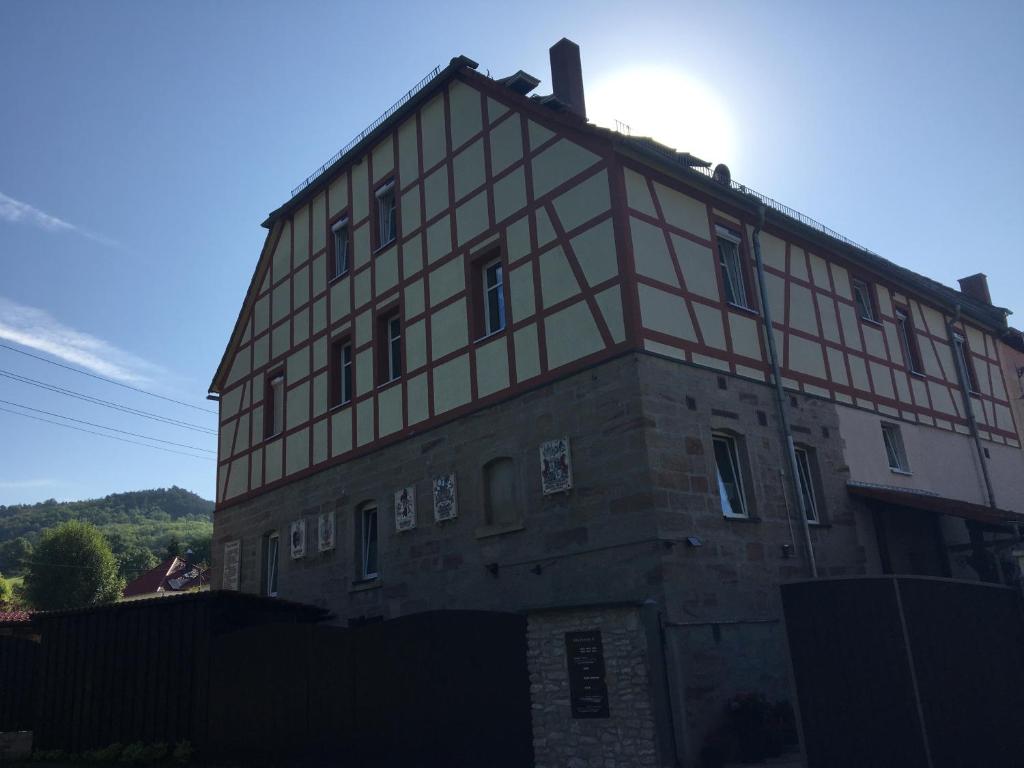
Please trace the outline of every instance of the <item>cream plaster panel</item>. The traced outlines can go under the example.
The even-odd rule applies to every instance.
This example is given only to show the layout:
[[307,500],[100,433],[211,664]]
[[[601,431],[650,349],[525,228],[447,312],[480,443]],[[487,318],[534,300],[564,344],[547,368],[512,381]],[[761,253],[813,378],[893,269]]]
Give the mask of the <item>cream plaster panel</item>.
[[372,314],[369,308],[356,317],[354,326],[355,328],[355,346],[360,347],[371,340],[372,336]]
[[822,325],[823,335],[826,340],[838,343],[841,341],[834,299],[816,292],[815,296],[819,312]]
[[878,307],[882,316],[887,317],[891,317],[894,315],[892,302],[888,289],[876,284],[874,287]]
[[333,180],[328,190],[329,204],[329,215],[332,219],[348,206],[348,173],[342,173]]
[[272,322],[275,324],[287,316],[291,311],[291,290],[290,281],[286,280],[275,288],[272,293]]
[[862,350],[859,327],[860,321],[857,317],[853,306],[843,303],[837,303],[843,336],[846,346],[859,351]]
[[523,158],[523,149],[520,115],[513,115],[491,130],[490,137],[492,173],[496,174],[501,172]]
[[407,420],[410,427],[428,418],[429,414],[428,389],[428,373],[423,373],[417,376],[410,378],[407,384],[407,405],[408,411]]
[[362,446],[374,440],[375,413],[375,405],[373,397],[356,403],[356,436],[357,446]]
[[529,253],[532,249],[530,243],[529,218],[525,216],[510,224],[506,229],[506,247],[510,264]]
[[762,257],[765,265],[781,272],[786,272],[786,245],[784,241],[767,233],[762,232],[760,236],[761,243]]
[[269,355],[270,337],[265,335],[253,343],[253,363],[255,370],[266,364],[269,360]]
[[307,376],[310,371],[310,346],[304,346],[296,351],[287,358],[286,379],[289,382],[295,382]]
[[371,269],[364,269],[355,275],[354,280],[354,305],[358,309],[364,306],[372,300],[372,288]]
[[451,253],[452,248],[450,215],[446,215],[427,228],[427,262],[432,263]]
[[640,283],[638,287],[642,322],[646,328],[690,341],[696,341],[696,337],[684,299],[680,297]]
[[764,382],[766,377],[763,371],[737,364],[735,367],[736,373],[739,376]]
[[414,116],[402,123],[397,132],[399,156],[399,172],[401,183],[404,187],[418,177],[418,156],[416,126],[416,120]]
[[661,205],[663,215],[667,223],[679,229],[684,230],[707,240],[710,236],[710,232],[706,206],[702,203],[675,190],[655,182],[654,184],[655,192]]
[[532,323],[514,332],[514,347],[516,362],[516,381],[520,382],[538,375],[541,371],[539,355],[539,349],[536,324]]
[[888,357],[898,366],[904,365],[904,358],[901,344],[898,337],[896,327],[894,323],[887,321],[883,321],[883,327],[886,343],[889,353]]
[[283,355],[290,349],[291,343],[291,322],[287,320],[283,323],[271,331],[271,347],[272,359],[277,359]]
[[294,284],[294,306],[300,307],[308,302],[310,297],[310,267],[304,266],[295,273],[292,279]]
[[370,347],[356,354],[355,364],[356,374],[356,395],[362,395],[372,390],[373,386],[373,349]]
[[424,168],[428,169],[432,167],[446,155],[446,138],[444,104],[443,95],[439,94],[424,106],[420,112],[423,160]]
[[309,454],[310,440],[309,427],[290,435],[286,439],[287,446],[286,455],[286,474],[290,475],[303,470],[309,466],[310,459]]
[[400,431],[403,427],[403,408],[402,385],[395,385],[380,392],[378,396],[378,417],[379,421],[377,434],[381,437]]
[[996,426],[1001,429],[1009,431],[1014,431],[1014,423],[1010,409],[1002,405],[996,403],[995,410]]
[[328,376],[326,371],[315,376],[313,380],[313,414],[314,418],[322,415],[328,410]]
[[790,274],[794,277],[801,280],[808,281],[809,279],[806,260],[805,253],[802,249],[796,246],[790,246]]
[[449,87],[449,103],[452,120],[451,130],[453,147],[457,148],[463,144],[471,137],[479,132],[482,127],[481,94],[471,86],[459,81],[452,81]]
[[429,297],[432,305],[437,305],[464,289],[465,283],[464,260],[461,255],[452,259],[429,273]]
[[434,413],[439,414],[444,413],[469,402],[471,396],[470,367],[468,353],[433,368]]
[[293,342],[296,346],[306,341],[309,336],[310,311],[309,306],[295,313],[293,317]]
[[535,301],[533,271],[533,261],[527,261],[520,267],[510,270],[509,275],[509,286],[511,302],[512,318],[515,323],[534,314],[535,310]]
[[484,148],[482,139],[478,139],[454,156],[453,163],[453,168],[455,199],[460,199],[482,185],[485,180]]
[[254,490],[263,485],[263,449],[259,448],[250,453],[250,489]]
[[[991,364],[989,366],[991,371],[990,378],[993,388],[992,395],[999,399],[1008,399],[1006,389],[1003,378],[1003,373],[998,366]],[[1020,394],[1024,397],[1024,391]],[[1014,370],[1012,367],[1010,370]]]
[[831,290],[830,286],[828,266],[824,259],[814,254],[810,254],[811,272],[814,284],[819,288],[823,290]]
[[283,466],[282,467],[283,438],[277,438],[264,444],[265,478],[265,482],[269,484],[281,478]]
[[252,419],[251,432],[259,441],[261,439],[264,432],[263,419],[263,405],[257,405],[251,412]]
[[483,190],[456,208],[456,223],[458,243],[462,245],[486,230],[489,226],[487,195],[487,190]]
[[605,346],[591,311],[584,301],[580,301],[545,318],[544,322],[548,369],[554,369],[595,352],[602,350]]
[[761,360],[760,337],[760,327],[754,318],[734,312],[729,312],[729,329],[734,353],[746,357],[757,360]]
[[415,317],[425,310],[424,285],[423,280],[419,279],[407,285],[404,290],[404,308],[406,317]]
[[789,348],[788,367],[792,370],[823,379],[827,378],[821,344],[816,341],[810,341],[791,334],[789,338]]
[[219,434],[218,457],[223,460],[229,458],[234,454],[233,445],[235,439],[235,435],[239,422],[236,418],[220,426]]
[[503,335],[496,339],[476,348],[476,361],[477,393],[478,397],[485,397],[509,386],[509,379],[507,337]]
[[838,295],[849,300],[853,298],[851,291],[849,275],[846,269],[835,264],[830,264],[835,292]]
[[929,331],[937,336],[946,337],[945,321],[941,314],[928,306],[919,304],[920,310],[922,314],[924,322]]
[[727,361],[717,358],[697,353],[691,353],[691,361],[695,364],[727,372],[731,369]]
[[352,189],[352,200],[351,205],[353,222],[359,222],[369,214],[369,185],[367,175],[367,162],[361,162],[351,167]]
[[614,343],[619,343],[625,340],[624,318],[622,309],[621,286],[614,285],[596,295],[595,299]]
[[630,218],[630,225],[635,264],[637,273],[676,287],[680,287],[670,258],[663,231],[654,226],[635,218]]
[[346,317],[351,311],[350,287],[349,285],[350,277],[345,277],[332,284],[330,290],[331,317],[330,319],[332,324]]
[[785,317],[785,280],[771,273],[765,273],[765,285],[770,309],[772,314],[773,322],[783,322]]
[[725,335],[721,311],[717,308],[694,302],[692,306],[705,344],[714,348],[722,350],[726,350]]
[[352,408],[348,407],[334,412],[330,417],[331,439],[332,456],[337,456],[352,449]]
[[249,456],[243,456],[232,462],[230,473],[227,480],[227,486],[225,494],[225,498],[229,499],[248,491],[249,467]]
[[[790,309],[789,318],[791,327],[816,336],[818,335],[817,318],[816,319],[814,299],[811,290],[791,282],[790,287]],[[782,320],[781,316],[777,318],[772,318]]]
[[491,124],[508,111],[508,107],[488,96],[486,99],[488,119]]
[[685,361],[686,359],[686,354],[683,350],[667,345],[647,339],[644,339],[644,349],[653,353],[660,355]]
[[414,186],[401,196],[400,213],[403,232],[407,234],[412,232],[419,228],[422,222],[421,217],[421,201],[420,186]]
[[934,410],[951,415],[957,415],[960,409],[956,407],[949,389],[946,386],[930,381],[927,382],[932,404]]
[[241,402],[244,385],[239,385],[226,392],[221,396],[219,406],[221,420],[232,417],[238,413]]
[[313,464],[319,464],[325,461],[328,457],[328,428],[329,424],[327,419],[322,419],[313,424]]
[[376,296],[382,296],[398,284],[398,264],[397,247],[392,247],[374,258],[375,280],[375,288]]
[[306,381],[288,390],[286,394],[286,404],[285,408],[286,422],[286,428],[291,429],[309,420],[310,392],[310,382]]
[[950,345],[943,343],[935,343],[935,349],[936,355],[944,373],[944,378],[949,382],[958,386],[959,380],[957,372],[957,368],[954,363]]
[[405,354],[406,366],[409,371],[416,370],[427,363],[425,321],[421,320],[408,325],[405,330]]
[[839,350],[832,348],[826,348],[827,357],[831,380],[840,385],[847,386],[849,382],[846,372],[844,354]]
[[536,221],[536,232],[538,247],[541,248],[556,239],[556,233],[545,209],[540,209],[535,212],[534,216]]
[[847,356],[853,388],[866,392],[872,392],[868,377],[866,363],[862,357],[852,354]]
[[525,207],[526,203],[526,191],[524,169],[518,168],[494,184],[493,189],[495,216],[496,221],[501,221]]
[[895,399],[895,394],[892,382],[892,376],[889,367],[875,362],[869,362],[869,366],[872,380],[876,394],[891,399]]
[[540,266],[542,297],[545,309],[557,303],[578,294],[581,289],[561,247],[557,246],[539,256]]
[[911,386],[913,395],[914,403],[919,406],[924,407],[929,407],[928,391],[926,382],[914,376],[911,380]]
[[326,277],[326,255],[322,253],[314,259],[311,266],[311,274],[312,282],[311,286],[312,294],[315,297],[323,293],[326,289],[327,282]]
[[324,192],[316,196],[311,204],[312,228],[312,253],[316,253],[325,247],[326,225],[326,206]]
[[466,306],[466,300],[462,298],[433,313],[431,317],[431,347],[432,359],[436,360],[468,344],[468,332]]
[[552,131],[541,125],[531,120],[528,120],[528,138],[531,151],[535,150],[542,144],[550,139],[555,135]]
[[883,333],[877,326],[865,323],[863,326],[863,333],[866,349],[870,355],[883,359],[887,359],[884,341]]
[[611,205],[607,171],[602,170],[566,191],[553,200],[555,212],[564,231],[570,232],[609,209]]
[[372,161],[373,178],[374,184],[387,178],[394,171],[394,146],[392,136],[390,134],[373,149],[371,157]]
[[919,349],[925,373],[931,376],[942,378],[943,374],[939,367],[938,359],[935,353],[935,348],[931,340],[927,338],[919,338]]
[[280,237],[276,245],[272,259],[272,282],[277,282],[283,278],[290,272],[291,266],[291,222],[289,221],[283,225]]
[[270,296],[265,296],[255,302],[254,309],[254,315],[255,333],[260,334],[269,326],[270,320]]
[[566,139],[561,139],[532,159],[534,197],[538,198],[548,193],[554,188],[592,166],[600,159],[597,155]]
[[613,224],[610,218],[589,228],[571,240],[571,245],[589,286],[592,287],[617,275],[618,271],[617,253],[615,245]]
[[423,252],[421,238],[419,235],[406,241],[402,246],[402,265],[404,278],[407,279],[419,273],[423,268]]
[[443,165],[426,177],[424,184],[425,214],[428,221],[442,211],[448,208],[451,202],[449,197],[448,174],[447,166]]
[[327,301],[326,297],[322,297],[315,302],[312,309],[313,325],[312,329],[314,334],[318,333],[325,329],[327,325]]
[[692,241],[676,235],[671,235],[674,250],[688,290],[696,294],[710,299],[719,300],[720,295],[716,277],[716,271],[718,267],[711,250]]
[[352,269],[358,269],[368,263],[369,263],[371,255],[370,238],[370,223],[366,222],[355,229],[353,233],[353,248]]
[[624,172],[627,201],[629,207],[646,215],[657,218],[657,213],[649,189],[646,177],[626,167]]

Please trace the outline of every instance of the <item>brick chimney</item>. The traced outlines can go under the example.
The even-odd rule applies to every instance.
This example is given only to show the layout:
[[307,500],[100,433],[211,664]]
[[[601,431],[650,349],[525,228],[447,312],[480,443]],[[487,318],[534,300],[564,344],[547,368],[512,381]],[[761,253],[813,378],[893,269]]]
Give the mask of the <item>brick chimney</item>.
[[981,302],[991,305],[991,298],[986,275],[982,273],[978,273],[967,277],[959,279],[960,290],[963,294]]
[[549,49],[553,91],[553,95],[573,112],[586,120],[586,112],[580,52],[579,46],[565,37]]

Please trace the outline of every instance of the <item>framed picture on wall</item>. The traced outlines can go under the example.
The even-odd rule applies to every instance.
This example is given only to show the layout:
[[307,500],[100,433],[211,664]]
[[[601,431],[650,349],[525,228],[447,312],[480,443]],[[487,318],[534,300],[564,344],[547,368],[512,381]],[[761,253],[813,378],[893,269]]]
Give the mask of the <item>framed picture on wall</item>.
[[572,463],[568,437],[543,442],[540,448],[542,490],[544,495],[567,492],[573,487]]
[[290,528],[290,549],[292,559],[298,559],[304,557],[306,553],[306,523],[304,519],[300,519],[292,522]]
[[434,517],[436,523],[455,519],[458,513],[457,504],[456,477],[454,473],[451,473],[434,478],[432,486]]
[[415,501],[415,488],[411,486],[395,491],[394,498],[395,527],[398,532],[414,529],[417,523]]
[[319,552],[325,552],[335,548],[335,512],[325,512],[318,515],[318,548]]
[[230,590],[237,591],[239,588],[240,574],[240,550],[241,544],[240,540],[235,540],[225,543],[223,550],[223,563],[222,588],[226,590]]

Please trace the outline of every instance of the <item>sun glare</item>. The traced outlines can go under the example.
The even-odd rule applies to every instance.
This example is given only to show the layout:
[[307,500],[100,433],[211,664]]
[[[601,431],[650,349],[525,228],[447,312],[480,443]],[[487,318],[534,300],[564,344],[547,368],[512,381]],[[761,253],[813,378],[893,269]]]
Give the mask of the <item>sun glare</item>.
[[679,151],[688,152],[712,163],[738,164],[736,131],[733,119],[725,105],[712,90],[684,72],[659,66],[650,66],[612,72],[588,86],[586,96],[588,116],[591,121],[604,127],[615,128],[617,120],[621,131],[625,123],[632,136],[648,136]]

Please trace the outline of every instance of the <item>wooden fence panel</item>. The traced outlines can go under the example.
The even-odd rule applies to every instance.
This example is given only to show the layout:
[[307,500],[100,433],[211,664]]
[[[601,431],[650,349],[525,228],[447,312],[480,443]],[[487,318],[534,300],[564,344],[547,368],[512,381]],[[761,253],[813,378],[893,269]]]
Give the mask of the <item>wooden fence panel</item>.
[[32,730],[34,722],[34,707],[36,672],[39,659],[39,644],[28,638],[13,636],[0,636],[0,732]]

